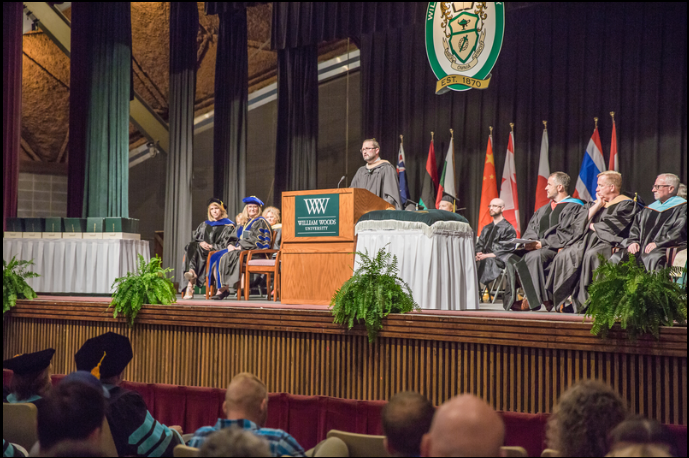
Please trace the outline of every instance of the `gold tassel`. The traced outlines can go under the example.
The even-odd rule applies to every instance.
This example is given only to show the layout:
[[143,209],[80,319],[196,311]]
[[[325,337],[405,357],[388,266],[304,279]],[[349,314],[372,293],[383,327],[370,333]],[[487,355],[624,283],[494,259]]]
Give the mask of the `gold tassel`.
[[100,380],[100,367],[106,355],[106,352],[104,352],[103,356],[99,362],[96,367],[95,367],[91,370],[91,374]]

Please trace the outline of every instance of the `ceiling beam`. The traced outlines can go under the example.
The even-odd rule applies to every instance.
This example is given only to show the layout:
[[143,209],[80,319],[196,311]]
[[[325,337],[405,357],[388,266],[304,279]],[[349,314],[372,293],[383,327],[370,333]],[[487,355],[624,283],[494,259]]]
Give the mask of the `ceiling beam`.
[[[71,23],[60,11],[45,2],[23,2],[26,14],[30,15],[38,21],[38,25],[67,56],[71,58]],[[169,126],[145,101],[138,93],[134,92],[134,99],[130,103],[130,120],[144,136],[160,150],[166,153],[169,151]]]

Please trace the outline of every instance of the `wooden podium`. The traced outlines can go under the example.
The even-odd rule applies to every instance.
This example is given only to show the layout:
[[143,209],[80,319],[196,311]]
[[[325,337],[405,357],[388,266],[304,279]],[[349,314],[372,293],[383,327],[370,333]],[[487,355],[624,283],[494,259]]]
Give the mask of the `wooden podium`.
[[387,209],[391,206],[384,200],[364,189],[353,188],[286,192],[282,193],[282,234],[281,257],[282,261],[281,276],[281,303],[286,304],[310,304],[327,305],[335,292],[345,281],[351,277],[357,240],[354,231],[355,225],[362,215],[370,211]]

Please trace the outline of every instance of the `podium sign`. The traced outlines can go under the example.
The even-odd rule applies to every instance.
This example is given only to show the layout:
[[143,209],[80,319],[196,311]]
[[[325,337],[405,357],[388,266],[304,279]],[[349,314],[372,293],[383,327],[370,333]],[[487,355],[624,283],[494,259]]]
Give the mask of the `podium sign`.
[[323,194],[319,195],[311,195],[295,196],[295,237],[339,236],[339,194]]

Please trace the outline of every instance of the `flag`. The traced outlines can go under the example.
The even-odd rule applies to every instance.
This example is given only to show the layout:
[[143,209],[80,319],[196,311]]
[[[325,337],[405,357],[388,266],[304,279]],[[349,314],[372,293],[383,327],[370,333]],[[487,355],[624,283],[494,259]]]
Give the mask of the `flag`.
[[616,126],[615,121],[613,116],[613,123],[611,140],[610,153],[609,170],[619,172],[619,166],[617,146],[616,130]]
[[480,234],[483,227],[493,221],[490,215],[488,206],[493,199],[498,198],[497,181],[492,142],[492,136],[489,135],[484,167],[480,205],[479,218],[476,234]]
[[435,204],[438,209],[440,202],[445,194],[449,195],[456,200],[457,198],[455,187],[453,151],[453,138],[451,137],[445,162],[441,176],[440,182]]
[[405,158],[403,144],[401,141],[399,150],[398,159],[397,170],[399,182],[399,188],[402,206],[404,206],[409,196],[408,184],[407,183],[405,165]]
[[505,202],[505,207],[503,211],[504,218],[513,226],[517,233],[517,237],[521,237],[517,186],[516,179],[516,173],[514,157],[514,145],[513,132],[511,132],[509,138],[508,145],[501,183],[500,199]]
[[538,174],[535,204],[535,211],[547,204],[549,201],[545,188],[547,184],[547,180],[550,174],[548,154],[549,148],[549,142],[546,128],[544,128],[542,138],[540,154]]
[[436,158],[434,148],[433,140],[431,138],[426,166],[426,172],[423,181],[421,198],[419,202],[421,205],[427,209],[435,209],[435,204],[434,206],[436,191],[439,183]]
[[599,133],[596,127],[588,144],[586,150],[576,184],[576,188],[573,197],[581,199],[585,201],[594,201],[596,197],[597,179],[598,174],[606,170],[604,161]]

